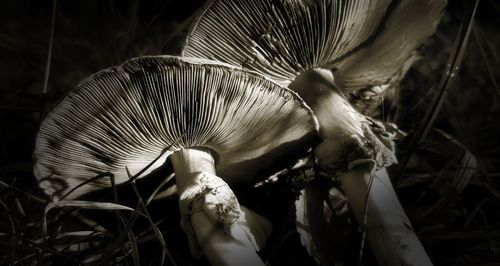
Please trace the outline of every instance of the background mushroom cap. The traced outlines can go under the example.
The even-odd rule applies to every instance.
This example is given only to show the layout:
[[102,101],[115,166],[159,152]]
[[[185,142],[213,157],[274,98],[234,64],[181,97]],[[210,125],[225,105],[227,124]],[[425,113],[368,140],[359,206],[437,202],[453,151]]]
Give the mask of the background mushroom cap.
[[[81,83],[51,110],[43,122],[37,137],[34,155],[35,161],[34,174],[40,181],[40,185],[50,196],[59,197],[82,182],[104,172],[114,173],[116,184],[128,180],[126,169],[135,174],[160,155],[163,149],[169,148],[164,158],[176,150],[191,147],[206,147],[216,152],[220,168],[230,169],[231,165],[254,159],[289,142],[310,142],[316,134],[318,125],[311,111],[295,93],[248,71],[213,61],[165,56],[152,56],[132,59],[121,65],[98,72]],[[90,191],[109,186],[109,179],[104,178],[83,186],[72,193],[71,198]],[[150,170],[160,167],[164,160],[159,160]]]
[[[258,72],[298,92],[313,109],[320,122],[322,143],[315,151],[316,158],[329,159],[318,162],[332,174],[366,162],[376,162],[372,166],[383,167],[396,162],[393,139],[394,133],[387,131],[383,124],[369,118],[381,103],[382,96],[389,90],[395,88],[415,59],[415,50],[426,38],[433,34],[445,7],[447,0],[424,0],[420,1],[402,0],[355,0],[351,1],[333,0],[263,0],[249,1],[227,0],[211,0],[202,11],[187,37],[183,49],[182,55],[219,60]],[[323,82],[318,74],[328,78],[328,83]],[[328,105],[329,96],[332,101]]]
[[192,28],[183,48],[183,55],[214,59],[240,66],[259,72],[286,86],[299,74],[313,68],[320,67],[334,71],[335,81],[339,88],[348,91],[384,84],[407,70],[407,61],[413,57],[412,52],[421,44],[423,40],[433,34],[446,4],[446,0],[402,1],[378,0],[344,1],[336,0],[283,0],[279,1],[269,0],[241,1],[237,0],[215,0],[209,2]]

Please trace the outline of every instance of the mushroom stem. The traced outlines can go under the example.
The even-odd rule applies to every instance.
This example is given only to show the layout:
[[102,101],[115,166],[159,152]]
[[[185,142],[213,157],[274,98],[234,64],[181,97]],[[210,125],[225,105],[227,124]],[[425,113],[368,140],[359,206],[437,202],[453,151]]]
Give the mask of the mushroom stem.
[[191,185],[193,185],[193,179],[191,176],[194,174],[202,172],[210,173],[215,175],[215,162],[213,157],[209,149],[199,148],[190,148],[186,149],[182,149],[174,152],[170,157],[175,171],[176,183],[179,194],[183,192]]
[[[357,112],[335,87],[332,73],[328,70],[314,69],[300,75],[289,87],[298,92],[310,106],[318,119],[322,141],[314,150],[317,160],[317,164],[322,172],[333,175],[340,173],[340,178],[351,207],[358,221],[364,228],[368,242],[380,266],[381,265],[432,265],[430,260],[413,230],[411,224],[400,203],[391,184],[384,167],[396,161],[392,149],[392,141],[381,125]],[[368,204],[367,211],[367,217],[365,217],[365,199]],[[381,167],[380,171],[373,173],[373,169]],[[373,176],[371,187],[368,185]]]
[[181,224],[188,237],[190,244],[191,251],[195,256],[199,255],[200,247],[212,265],[265,265],[255,251],[259,247],[255,239],[262,239],[262,235],[255,238],[252,232],[269,232],[261,228],[266,227],[262,217],[258,217],[255,213],[247,211],[243,212],[233,192],[224,181],[215,175],[215,161],[209,150],[201,148],[191,148],[176,151],[170,156],[174,169],[177,187],[180,199],[179,205],[182,217]]
[[379,265],[416,265],[420,266],[433,265],[418,238],[413,230],[410,222],[404,211],[395,193],[385,168],[380,169],[371,174],[364,170],[351,170],[341,175],[340,179],[343,185],[350,206],[355,216],[362,226],[366,234],[366,238],[376,258]]
[[317,68],[301,74],[288,86],[301,96],[311,108],[316,116],[320,125],[320,135],[322,142],[317,145],[314,150],[317,162],[323,172],[329,174],[350,169],[356,165],[365,164],[384,166],[393,164],[396,160],[391,150],[392,143],[388,134],[380,134],[377,130],[383,131],[383,127],[373,120],[361,114],[355,110],[344,96],[335,86],[332,72],[328,70]]
[[[199,225],[210,224],[210,221],[204,213],[198,212],[193,214],[191,221],[194,225],[198,225],[194,227],[198,240],[202,245],[203,251],[212,265],[243,265],[254,266],[265,265],[264,263],[255,251],[252,241],[248,241],[250,230],[249,232],[249,227],[263,227],[256,230],[265,230],[265,223],[261,226],[257,223],[252,225],[252,221],[246,220],[248,219],[239,220],[232,232],[232,236],[225,234],[222,230],[210,228],[206,226],[199,226]],[[242,209],[245,214],[250,216],[256,214],[247,209]],[[266,231],[266,235],[270,234]]]

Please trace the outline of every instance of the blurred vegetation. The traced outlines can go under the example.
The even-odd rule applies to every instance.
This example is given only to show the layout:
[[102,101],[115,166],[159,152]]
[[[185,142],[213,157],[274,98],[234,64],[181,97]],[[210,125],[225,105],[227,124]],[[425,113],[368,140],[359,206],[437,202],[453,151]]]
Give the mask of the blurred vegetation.
[[[0,264],[74,264],[83,259],[103,263],[157,265],[168,250],[178,265],[192,264],[185,239],[178,224],[179,218],[176,198],[150,203],[147,209],[137,205],[137,211],[148,215],[137,217],[127,211],[79,210],[64,207],[62,212],[52,211],[48,214],[49,238],[45,246],[42,224],[46,202],[33,177],[31,155],[38,126],[44,113],[68,91],[90,74],[133,57],[151,54],[178,54],[186,32],[204,0],[192,0],[188,2],[169,0],[57,0],[54,24],[51,24],[54,0],[7,0],[0,3]],[[500,86],[500,2],[493,0],[483,0],[480,4],[464,59],[455,84],[449,92],[428,136],[412,151],[410,160],[395,185],[403,203],[418,233],[436,265],[500,265]],[[462,18],[472,1],[451,0],[436,34],[419,49],[420,59],[410,70],[397,91],[387,94],[378,118],[394,122],[409,136],[427,110],[441,78]],[[269,247],[261,253],[274,264],[299,265],[313,264],[295,234],[292,206],[297,193],[290,185],[293,175],[258,189],[237,191],[243,202],[272,221],[275,228]],[[137,198],[133,191],[134,183],[121,194],[125,205],[136,206]],[[43,94],[48,60],[51,62],[46,95]],[[52,25],[54,31],[52,56],[48,58]],[[102,224],[92,225],[81,221],[102,220]],[[366,265],[373,265],[369,255],[363,260]],[[390,171],[395,175],[401,172],[396,167]],[[398,143],[404,151],[405,138]],[[206,264],[203,260],[193,264]]]

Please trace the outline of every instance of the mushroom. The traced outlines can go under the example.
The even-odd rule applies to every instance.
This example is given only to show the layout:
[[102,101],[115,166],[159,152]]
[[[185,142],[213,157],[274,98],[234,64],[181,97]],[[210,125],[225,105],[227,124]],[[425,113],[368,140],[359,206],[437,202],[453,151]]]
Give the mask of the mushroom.
[[[100,71],[81,83],[50,111],[41,126],[36,140],[34,173],[44,191],[55,200],[71,190],[67,198],[76,198],[86,193],[110,186],[109,180],[101,179],[83,183],[97,174],[107,172],[112,173],[117,184],[130,180],[127,170],[133,174],[137,173],[166,150],[162,158],[170,157],[174,169],[182,218],[181,225],[188,236],[192,253],[198,254],[198,243],[207,243],[200,247],[212,263],[218,265],[249,263],[262,264],[254,249],[259,247],[259,236],[254,236],[254,232],[268,233],[269,225],[263,222],[263,218],[246,209],[242,212],[236,197],[228,185],[224,176],[217,176],[219,168],[233,175],[231,182],[255,178],[253,170],[242,167],[247,165],[265,167],[270,163],[263,159],[269,153],[277,156],[288,153],[286,147],[306,147],[316,138],[318,125],[313,113],[295,93],[249,71],[209,60],[168,56],[150,56],[132,59],[119,66]],[[162,160],[157,161],[149,170],[162,166]],[[213,231],[213,225],[224,227]]]
[[[313,110],[319,121],[322,142],[314,149],[318,167],[326,174],[340,179],[352,209],[360,225],[367,231],[367,239],[380,265],[425,265],[432,264],[408,222],[408,218],[398,202],[384,205],[375,204],[380,197],[398,201],[391,184],[383,168],[395,163],[393,136],[380,122],[357,111],[348,100],[349,94],[378,87],[380,95],[387,89],[393,87],[405,73],[415,58],[415,49],[434,32],[446,4],[445,0],[430,0],[418,1],[362,0],[356,1],[324,0],[312,1],[304,0],[284,1],[262,0],[249,1],[227,0],[214,0],[209,2],[193,25],[183,47],[182,55],[214,59],[253,70],[299,93]],[[426,257],[417,261],[404,250]],[[385,197],[376,188],[384,187]],[[391,242],[387,245],[380,245],[381,242]],[[368,199],[366,208],[364,198]]]

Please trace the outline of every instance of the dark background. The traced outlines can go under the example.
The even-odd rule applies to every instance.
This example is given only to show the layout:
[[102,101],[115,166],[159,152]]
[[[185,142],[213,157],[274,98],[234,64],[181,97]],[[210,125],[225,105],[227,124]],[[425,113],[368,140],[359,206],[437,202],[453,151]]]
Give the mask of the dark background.
[[[23,191],[37,195],[36,182],[31,172],[32,164],[31,155],[38,126],[45,111],[81,80],[98,70],[118,64],[132,57],[159,54],[178,54],[187,31],[204,0],[181,1],[165,0],[58,0],[55,19],[52,56],[48,59],[53,0],[10,0],[0,2],[0,180]],[[415,149],[406,169],[395,185],[403,203],[418,232],[436,265],[500,265],[500,155],[500,88],[498,83],[500,79],[500,2],[493,0],[481,0],[463,61],[454,86],[450,90],[428,137]],[[392,121],[397,123],[401,129],[409,133],[418,125],[422,116],[429,108],[430,99],[434,96],[461,22],[462,14],[470,8],[471,1],[451,0],[436,34],[419,49],[421,58],[410,70],[396,94],[389,95],[385,108],[393,112]],[[44,206],[23,199],[12,200],[12,188],[0,187],[2,211],[19,214],[19,225],[39,218]],[[305,255],[297,244],[283,247],[283,254]],[[11,250],[4,249],[0,261],[9,262],[15,261]],[[48,60],[51,64],[45,96],[43,92]],[[266,200],[278,203],[284,200],[267,195]],[[16,257],[22,257],[23,249],[19,247]],[[8,219],[0,213],[0,221]]]

